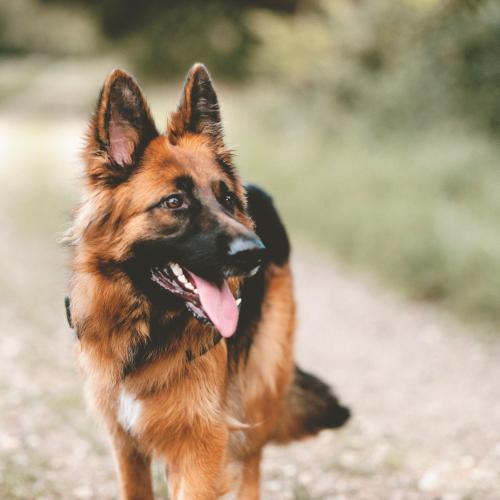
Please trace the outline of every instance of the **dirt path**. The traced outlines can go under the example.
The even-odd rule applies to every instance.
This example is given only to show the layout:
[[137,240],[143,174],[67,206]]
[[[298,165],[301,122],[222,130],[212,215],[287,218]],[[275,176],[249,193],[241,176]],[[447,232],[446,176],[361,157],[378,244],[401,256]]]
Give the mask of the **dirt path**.
[[[265,453],[263,499],[436,499],[500,499],[500,381],[499,344],[481,341],[471,332],[464,332],[429,308],[401,302],[316,254],[302,252],[294,259],[300,316],[297,356],[303,367],[322,376],[335,385],[343,400],[350,404],[356,414],[349,426],[340,432],[325,432],[318,438],[284,448],[271,448]],[[3,295],[0,316],[2,320],[0,379],[0,498],[76,498],[109,499],[116,497],[113,465],[103,434],[85,412],[78,375],[72,361],[70,335],[63,318],[60,302],[64,277],[51,272],[60,256],[47,254],[46,260],[33,270],[32,278],[50,292],[26,291],[24,275],[2,268],[4,279],[9,279],[11,302]],[[19,259],[19,249],[4,244],[0,252],[0,260],[7,263],[15,250]],[[24,250],[23,260],[31,258],[29,250]],[[157,478],[157,490],[163,489],[162,480]]]
[[273,449],[267,454],[265,487],[269,498],[293,498],[283,493],[283,482],[295,485],[295,490],[304,494],[294,498],[350,499],[500,499],[500,349],[498,344],[479,339],[475,332],[465,331],[430,308],[400,301],[317,255],[300,254],[295,261],[297,291],[300,308],[300,325],[296,355],[305,368],[313,370],[334,384],[342,398],[352,406],[355,415],[349,427],[339,433],[326,432],[315,440],[295,445],[285,450]]

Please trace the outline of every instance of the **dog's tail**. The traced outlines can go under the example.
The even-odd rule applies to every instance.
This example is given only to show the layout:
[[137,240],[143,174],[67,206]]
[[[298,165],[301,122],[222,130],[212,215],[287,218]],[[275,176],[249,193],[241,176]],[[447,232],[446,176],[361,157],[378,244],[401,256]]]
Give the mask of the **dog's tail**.
[[325,383],[313,375],[306,373],[295,365],[294,377],[288,393],[285,399],[284,404],[273,439],[276,443],[284,443],[314,435],[324,429],[331,429],[340,427],[346,423],[351,414],[349,408],[341,405],[336,397]]

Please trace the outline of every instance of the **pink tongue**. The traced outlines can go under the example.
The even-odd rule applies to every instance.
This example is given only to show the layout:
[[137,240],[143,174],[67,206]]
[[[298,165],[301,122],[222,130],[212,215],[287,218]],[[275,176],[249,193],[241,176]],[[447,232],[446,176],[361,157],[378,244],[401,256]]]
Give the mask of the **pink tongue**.
[[189,273],[195,284],[198,291],[202,307],[221,335],[227,338],[233,335],[237,327],[239,312],[236,302],[225,280],[220,288],[189,271]]

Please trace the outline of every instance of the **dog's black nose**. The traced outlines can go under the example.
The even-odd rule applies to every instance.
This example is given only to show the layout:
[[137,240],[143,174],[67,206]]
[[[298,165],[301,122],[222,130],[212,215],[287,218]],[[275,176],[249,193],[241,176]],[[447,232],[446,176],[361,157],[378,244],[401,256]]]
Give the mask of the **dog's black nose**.
[[230,242],[227,255],[228,257],[230,267],[233,268],[236,273],[248,273],[259,267],[264,257],[266,247],[258,237],[254,235],[245,235],[236,237]]

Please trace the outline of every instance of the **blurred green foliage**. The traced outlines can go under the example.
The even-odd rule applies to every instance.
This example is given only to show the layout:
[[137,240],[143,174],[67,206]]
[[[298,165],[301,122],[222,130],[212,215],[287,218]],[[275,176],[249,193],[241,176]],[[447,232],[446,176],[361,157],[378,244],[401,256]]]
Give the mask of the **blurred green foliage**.
[[72,56],[83,56],[95,53],[102,45],[103,39],[88,8],[76,8],[70,4],[52,5],[46,5],[34,0],[17,0],[13,1],[3,0],[0,4],[0,56],[25,56],[29,55]]
[[378,0],[353,2],[323,2],[321,13],[312,12],[291,18],[256,12],[251,19],[251,24],[264,48],[255,52],[254,73],[268,75],[293,88],[310,101],[320,100],[320,108],[332,109],[332,116],[324,114],[326,121],[335,122],[334,111],[339,108],[354,113],[360,113],[370,119],[373,126],[381,131],[394,131],[402,128],[418,129],[443,117],[469,121],[500,134],[500,3],[495,0],[486,0],[473,2],[405,1]]
[[443,115],[469,121],[495,133],[500,134],[500,3],[496,0],[407,0],[396,2],[389,0],[369,0],[307,1],[289,0],[199,1],[147,0],[140,2],[132,0],[17,0],[0,4],[0,53],[40,53],[60,55],[79,55],[116,52],[126,55],[140,75],[154,79],[178,78],[193,61],[200,60],[207,64],[218,78],[233,79],[271,77],[274,84],[297,91],[298,95],[332,109],[339,107],[368,115],[378,129],[399,129],[403,126],[419,128]]
[[247,65],[249,57],[256,44],[256,37],[244,22],[241,9],[234,6],[208,2],[199,5],[187,3],[187,5],[178,2],[168,10],[152,17],[150,22],[130,32],[121,32],[115,36],[126,47],[137,70],[148,78],[169,78],[182,76],[193,61],[204,60],[213,72],[232,79],[240,79],[246,75],[248,70]]

